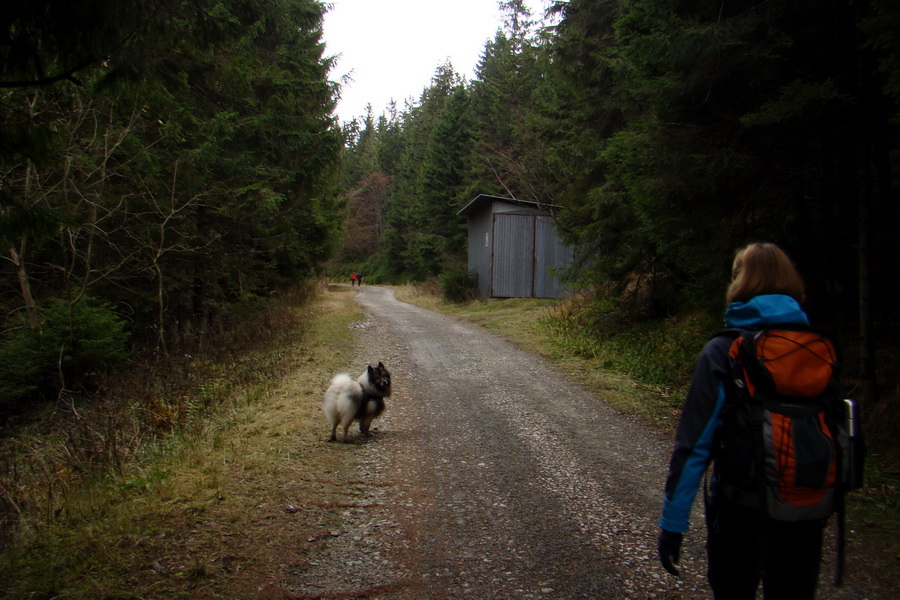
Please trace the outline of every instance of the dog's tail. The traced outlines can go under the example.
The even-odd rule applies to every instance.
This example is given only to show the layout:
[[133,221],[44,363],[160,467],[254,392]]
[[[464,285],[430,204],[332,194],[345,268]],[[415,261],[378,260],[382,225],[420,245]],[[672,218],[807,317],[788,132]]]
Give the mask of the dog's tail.
[[333,377],[330,383],[330,388],[340,388],[345,389],[348,387],[353,387],[354,381],[350,375],[346,373],[340,373]]

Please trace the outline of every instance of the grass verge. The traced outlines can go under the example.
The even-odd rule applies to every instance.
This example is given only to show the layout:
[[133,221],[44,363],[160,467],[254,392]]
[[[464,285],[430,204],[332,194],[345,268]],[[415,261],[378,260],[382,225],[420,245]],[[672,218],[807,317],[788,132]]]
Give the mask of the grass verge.
[[[254,596],[259,585],[275,580],[284,564],[302,565],[308,551],[300,541],[313,540],[327,532],[336,516],[324,507],[340,501],[346,488],[339,479],[352,455],[325,441],[328,433],[320,412],[320,396],[330,376],[352,357],[352,332],[346,325],[362,318],[349,290],[323,291],[315,300],[293,309],[305,312],[292,331],[283,331],[280,342],[267,350],[259,348],[241,357],[240,364],[219,365],[224,372],[270,368],[273,363],[287,366],[280,375],[228,387],[228,398],[207,418],[142,450],[116,474],[74,479],[50,471],[31,479],[17,478],[20,487],[27,481],[59,499],[54,503],[21,502],[19,535],[5,547],[0,558],[0,596],[7,598],[230,598]],[[32,514],[53,505],[56,515]]]

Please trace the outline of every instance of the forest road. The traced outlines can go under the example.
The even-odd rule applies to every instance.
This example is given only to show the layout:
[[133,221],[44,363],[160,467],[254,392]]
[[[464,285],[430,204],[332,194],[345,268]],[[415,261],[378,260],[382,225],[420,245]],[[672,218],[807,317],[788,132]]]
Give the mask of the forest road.
[[[656,558],[657,525],[671,440],[604,405],[602,390],[582,390],[558,370],[476,325],[397,301],[391,289],[363,286],[355,297],[369,317],[358,325],[358,365],[383,361],[392,372],[394,392],[372,438],[363,439],[354,425],[350,445],[335,444],[335,450],[352,452],[356,473],[342,473],[350,500],[343,507],[342,527],[321,541],[309,563],[295,571],[291,591],[298,598],[472,599],[708,598],[701,514],[696,510],[682,556],[683,580],[664,573]],[[837,589],[824,580],[832,569],[826,564],[819,598],[875,599],[882,596],[852,586]],[[826,563],[834,554],[826,549]]]

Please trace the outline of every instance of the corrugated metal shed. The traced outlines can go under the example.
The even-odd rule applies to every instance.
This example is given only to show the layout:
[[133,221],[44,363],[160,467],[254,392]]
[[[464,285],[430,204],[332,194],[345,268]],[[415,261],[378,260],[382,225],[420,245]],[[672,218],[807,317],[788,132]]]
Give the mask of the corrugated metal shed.
[[560,282],[559,273],[572,264],[574,254],[571,248],[564,245],[559,238],[555,223],[537,203],[487,195],[479,195],[457,214],[468,217],[468,269],[478,274],[480,294],[484,297],[520,297],[557,298],[566,296],[568,292]]

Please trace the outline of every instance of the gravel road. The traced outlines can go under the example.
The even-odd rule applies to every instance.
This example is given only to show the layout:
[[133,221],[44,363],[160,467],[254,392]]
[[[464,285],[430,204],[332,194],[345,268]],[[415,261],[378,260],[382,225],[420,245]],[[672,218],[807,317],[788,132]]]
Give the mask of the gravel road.
[[[547,364],[474,324],[396,301],[390,289],[362,286],[356,298],[369,317],[358,325],[359,366],[381,360],[392,370],[394,394],[371,439],[362,439],[355,427],[349,445],[335,444],[335,451],[352,452],[356,472],[338,474],[347,484],[348,503],[343,507],[342,527],[315,541],[315,555],[294,573],[295,580],[309,583],[291,586],[296,598],[475,599],[539,598],[556,599],[597,598],[686,599],[707,598],[701,517],[696,513],[682,554],[683,580],[669,576],[657,564],[655,547],[661,495],[671,440],[606,407],[600,394],[581,389]],[[824,582],[819,598],[875,599],[888,596],[860,589],[852,584],[839,590]]]

